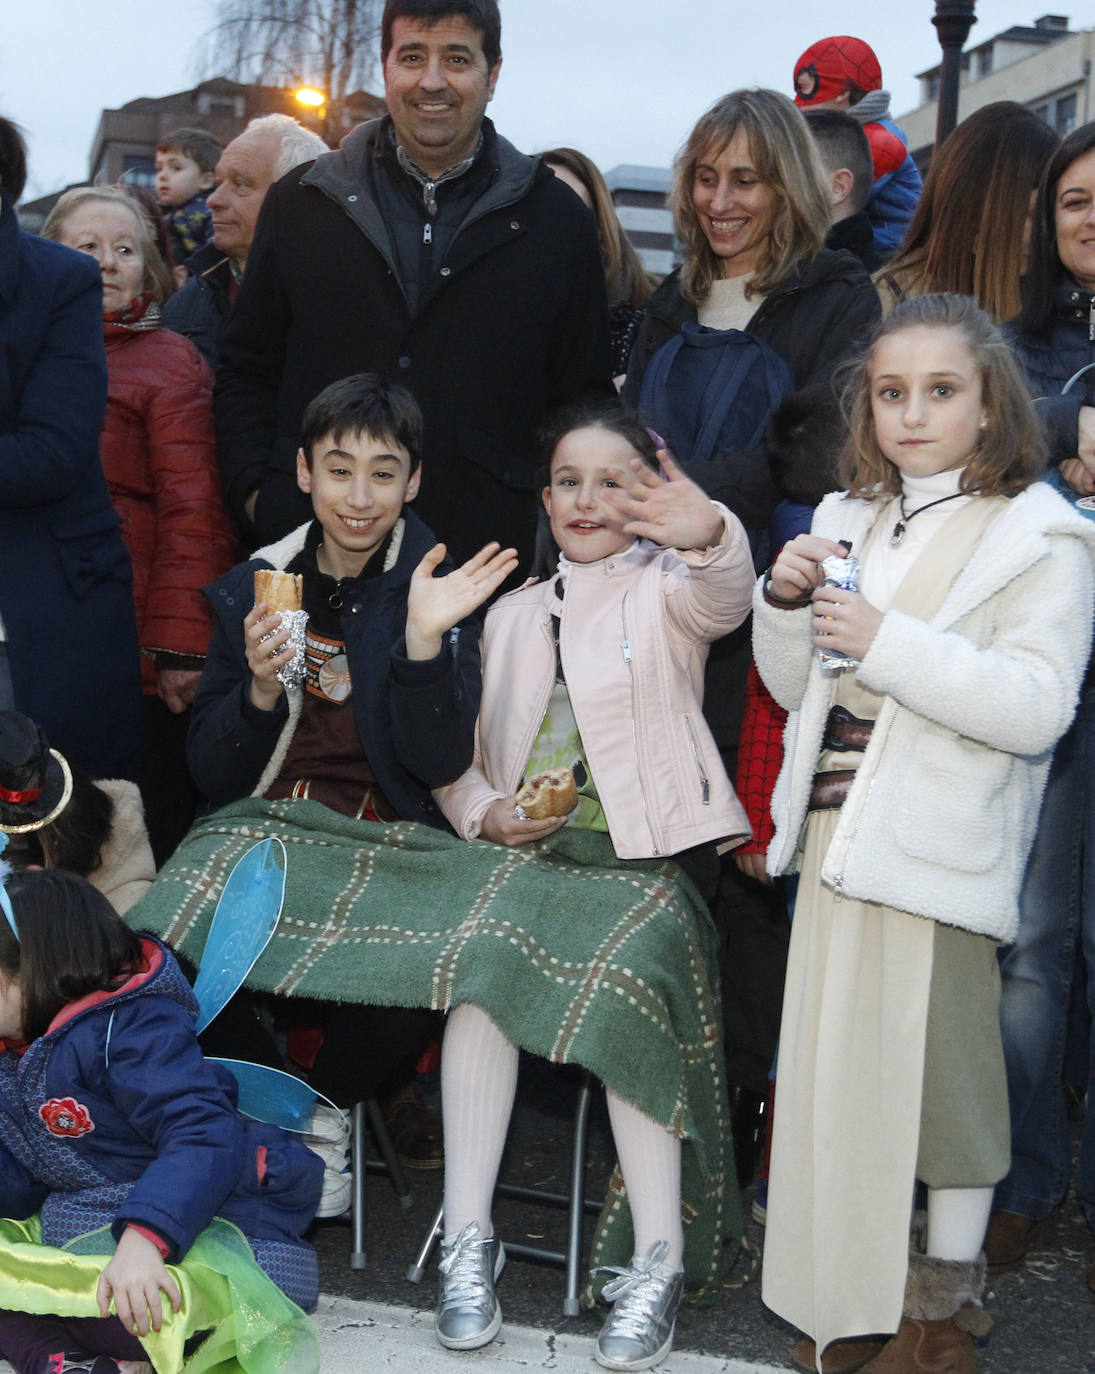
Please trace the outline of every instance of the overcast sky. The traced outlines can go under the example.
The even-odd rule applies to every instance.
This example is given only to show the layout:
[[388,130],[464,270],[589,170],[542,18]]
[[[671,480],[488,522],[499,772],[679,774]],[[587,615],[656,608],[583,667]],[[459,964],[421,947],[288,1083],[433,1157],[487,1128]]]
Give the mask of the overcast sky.
[[[940,61],[931,0],[647,0],[502,0],[504,66],[491,114],[502,132],[526,152],[566,143],[586,151],[604,170],[622,162],[667,166],[699,114],[719,96],[742,85],[766,85],[790,93],[794,61],[813,40],[833,33],[854,33],[870,42],[878,54],[896,115],[919,103],[914,74]],[[100,111],[140,96],[161,96],[195,84],[197,42],[213,21],[214,0],[191,0],[161,7],[144,0],[5,0],[0,61],[0,111],[23,125],[31,151],[27,200],[86,177],[88,154]],[[1032,0],[980,0],[971,46],[1014,24],[1029,24],[1044,11]],[[1072,27],[1092,26],[1095,17],[1089,5],[1071,7]]]

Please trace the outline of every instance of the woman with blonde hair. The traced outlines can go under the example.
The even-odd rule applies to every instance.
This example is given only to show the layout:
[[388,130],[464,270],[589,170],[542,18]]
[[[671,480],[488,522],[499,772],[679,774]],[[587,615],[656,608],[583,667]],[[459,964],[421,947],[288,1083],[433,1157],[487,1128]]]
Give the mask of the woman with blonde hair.
[[1059,137],[1040,117],[1016,102],[1000,100],[972,113],[950,134],[934,157],[918,205],[896,257],[874,277],[885,315],[903,300],[927,293],[944,292],[971,296],[1000,324],[1014,318],[1021,308],[1020,286],[1027,266],[1031,204],[1046,164],[1060,143]]
[[[829,380],[836,365],[862,342],[880,314],[866,271],[852,255],[822,247],[832,217],[824,174],[805,121],[791,101],[775,91],[742,89],[722,98],[701,117],[676,159],[670,204],[685,254],[680,269],[667,277],[651,299],[630,358],[623,398],[637,407],[644,373],[654,353],[689,321],[712,329],[744,331],[768,345],[790,368],[794,391],[782,408],[803,423],[818,411],[836,414]],[[764,528],[782,490],[769,471],[769,460],[780,456],[763,445],[750,452],[720,456],[709,474],[690,474],[731,507],[749,530]],[[836,483],[827,460],[819,456],[814,473],[795,473],[794,498],[813,504]],[[678,452],[677,458],[688,467],[688,454]]]
[[212,374],[191,342],[161,326],[159,305],[173,286],[141,206],[125,192],[113,187],[88,186],[71,189],[60,198],[43,227],[41,235],[94,257],[101,268],[108,391],[100,454],[112,502],[122,521],[122,532],[132,563],[145,704],[145,748],[141,789],[154,852],[161,864],[190,825],[196,797],[185,763],[185,738],[191,704],[212,630],[211,614],[200,590],[235,562],[236,539],[221,498],[212,416]]
[[584,154],[574,148],[560,147],[542,153],[541,158],[579,197],[594,214],[605,274],[609,309],[613,375],[621,386],[628,358],[644,308],[657,283],[646,271],[639,256],[623,229],[608,187],[597,166]]

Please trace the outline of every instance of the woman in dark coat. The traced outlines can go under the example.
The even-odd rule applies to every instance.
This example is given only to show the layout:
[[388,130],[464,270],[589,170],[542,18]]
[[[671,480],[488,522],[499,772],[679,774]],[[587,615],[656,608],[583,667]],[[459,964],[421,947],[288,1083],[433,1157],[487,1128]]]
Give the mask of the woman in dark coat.
[[99,461],[98,439],[106,395],[99,272],[89,259],[20,231],[14,208],[26,177],[21,138],[12,123],[0,119],[0,540],[5,566],[0,582],[0,615],[6,670],[0,670],[0,696],[8,685],[11,705],[36,718],[65,755],[92,776],[138,778],[141,746],[140,676],[130,565]]
[[[1019,937],[1002,961],[1001,1019],[1012,1128],[1012,1167],[997,1189],[984,1247],[991,1273],[1020,1266],[1037,1224],[1051,1214],[1067,1193],[1072,1152],[1062,1083],[1072,982],[1086,988],[1088,1010],[1095,1012],[1095,666],[1089,667],[1075,721],[1057,746],[1021,897]],[[1012,341],[1050,440],[1051,479],[1070,500],[1084,502],[1095,490],[1095,125],[1091,122],[1070,133],[1048,163],[1035,204],[1023,309],[1012,326]],[[1089,1027],[1086,1116],[1074,1185],[1089,1226],[1095,1233],[1095,1021]],[[1095,1267],[1087,1275],[1088,1287],[1095,1293]]]

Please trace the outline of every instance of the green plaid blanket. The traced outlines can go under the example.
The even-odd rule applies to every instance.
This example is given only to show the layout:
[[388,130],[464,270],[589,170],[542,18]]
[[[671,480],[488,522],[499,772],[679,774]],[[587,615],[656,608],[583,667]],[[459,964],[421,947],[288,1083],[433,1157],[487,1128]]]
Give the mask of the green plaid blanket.
[[[230,805],[196,825],[127,920],[135,929],[150,930],[199,964],[215,904],[229,872],[248,847],[269,835],[281,838],[288,852],[285,904],[277,931],[248,979],[249,987],[284,995],[445,1010],[464,1001],[481,1005],[514,1043],[547,1059],[581,1064],[641,1110],[683,1138],[682,1189],[688,1287],[699,1297],[713,1289],[734,1259],[741,1230],[740,1199],[733,1174],[716,973],[716,938],[703,903],[675,863],[619,861],[606,835],[565,827],[540,843],[513,848],[462,840],[414,823],[382,824],[352,820],[310,800],[246,800]],[[597,1229],[592,1264],[626,1264],[631,1256],[631,1221],[617,1169]]]

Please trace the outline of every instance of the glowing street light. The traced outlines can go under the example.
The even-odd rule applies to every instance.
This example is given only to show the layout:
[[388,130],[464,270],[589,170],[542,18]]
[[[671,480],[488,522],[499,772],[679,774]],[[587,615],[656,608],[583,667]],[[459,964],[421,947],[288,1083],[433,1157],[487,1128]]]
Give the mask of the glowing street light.
[[303,87],[296,90],[294,94],[297,101],[303,105],[316,108],[322,107],[326,102],[326,96],[320,91],[313,88]]

